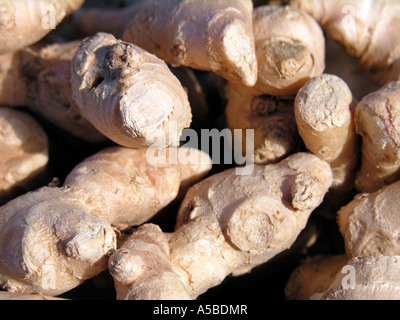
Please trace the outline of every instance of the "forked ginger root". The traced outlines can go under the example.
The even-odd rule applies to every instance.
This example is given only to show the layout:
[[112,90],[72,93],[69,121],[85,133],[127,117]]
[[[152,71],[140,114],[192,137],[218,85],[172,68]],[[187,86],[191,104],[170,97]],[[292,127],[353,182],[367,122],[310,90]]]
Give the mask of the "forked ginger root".
[[4,107],[0,107],[0,114],[0,203],[3,204],[15,197],[34,188],[39,181],[39,179],[44,172],[49,159],[48,141],[46,133],[37,121],[31,116],[25,112]]
[[37,42],[47,35],[54,28],[68,15],[80,8],[85,0],[3,0],[0,4],[0,54],[3,54],[25,48]]
[[[288,157],[277,164],[255,166],[252,174],[237,176],[233,168],[209,177],[190,188],[180,207],[175,231],[171,233],[164,233],[156,226],[143,225],[138,229],[139,235],[134,233],[126,240],[126,244],[110,257],[109,266],[116,285],[118,299],[195,298],[210,288],[219,284],[230,274],[238,276],[267,261],[293,244],[301,230],[305,227],[310,214],[321,202],[332,181],[332,173],[328,163],[311,154],[299,153]],[[160,266],[154,261],[161,261]],[[175,288],[172,293],[169,288]]]
[[352,93],[344,81],[335,75],[323,74],[312,79],[308,80],[304,86],[300,89],[296,96],[295,103],[295,116],[299,133],[307,148],[313,153],[330,164],[333,171],[333,183],[330,189],[336,194],[346,194],[354,188],[355,172],[357,169],[359,157],[359,141],[354,126],[354,103]]
[[356,188],[361,192],[373,192],[383,187],[400,179],[400,81],[389,83],[377,91],[371,93],[366,96],[357,104],[355,112],[355,124],[357,132],[362,136],[362,146],[361,167],[356,176]]
[[99,33],[92,37],[85,39],[72,60],[71,77],[72,95],[83,117],[89,120],[99,131],[119,145],[135,148],[152,146],[157,147],[177,147],[182,130],[190,125],[192,116],[187,94],[179,81],[171,72],[162,60],[133,44],[118,40],[110,34]]
[[375,1],[355,0],[288,0],[292,5],[301,9],[310,14],[319,22],[326,33],[331,37],[343,45],[349,54],[357,58],[361,64],[372,76],[380,85],[382,85],[394,80],[399,80],[400,72],[399,28],[400,4],[398,1],[391,1],[379,0]]
[[106,269],[108,256],[117,249],[117,236],[113,226],[120,223],[139,224],[147,221],[176,197],[180,188],[186,188],[192,183],[206,174],[211,167],[211,159],[201,152],[194,150],[183,159],[183,154],[174,164],[168,156],[173,154],[171,150],[163,150],[153,157],[153,161],[157,160],[161,163],[152,165],[146,158],[147,149],[131,149],[120,147],[111,147],[90,157],[73,169],[62,187],[44,187],[16,198],[0,208],[0,286],[12,292],[37,292],[49,295],[59,295],[76,287],[86,280],[95,276]]

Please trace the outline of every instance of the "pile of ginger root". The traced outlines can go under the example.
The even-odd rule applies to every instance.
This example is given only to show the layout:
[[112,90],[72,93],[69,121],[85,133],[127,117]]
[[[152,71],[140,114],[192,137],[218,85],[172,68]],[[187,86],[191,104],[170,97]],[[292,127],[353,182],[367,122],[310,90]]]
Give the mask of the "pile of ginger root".
[[0,2],[0,202],[0,300],[188,300],[205,299],[358,300],[400,299],[400,205],[398,195],[400,184],[400,2],[380,0],[102,0],[6,0]]

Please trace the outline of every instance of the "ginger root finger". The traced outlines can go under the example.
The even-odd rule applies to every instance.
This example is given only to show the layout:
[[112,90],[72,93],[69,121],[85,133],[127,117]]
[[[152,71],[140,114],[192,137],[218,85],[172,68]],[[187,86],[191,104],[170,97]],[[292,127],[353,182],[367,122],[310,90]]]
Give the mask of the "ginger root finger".
[[159,0],[152,0],[148,1],[139,1],[133,5],[135,10],[129,9],[132,14],[131,20],[125,30],[123,39],[133,43],[156,55],[173,66],[183,65],[196,69],[213,71],[221,76],[234,82],[240,82],[247,86],[251,86],[255,84],[257,77],[257,62],[255,54],[252,21],[253,3],[249,0],[217,0],[213,1],[201,0],[196,1],[180,0],[165,1]]
[[367,95],[357,104],[355,112],[355,124],[357,133],[361,135],[362,139],[361,152],[361,167],[356,176],[356,189],[362,192],[372,192],[377,190],[384,186],[394,182],[400,179],[400,127],[399,123],[400,119],[400,81],[393,81],[384,86],[380,89]]
[[[169,260],[172,268],[182,282],[191,299],[195,299],[206,290],[219,284],[229,275],[240,275],[265,262],[292,245],[300,232],[305,226],[310,214],[321,202],[332,181],[330,165],[312,154],[300,153],[288,157],[279,163],[265,166],[255,165],[253,174],[237,176],[233,168],[209,177],[190,188],[183,201],[178,213],[176,229],[171,233],[165,233],[169,244]],[[146,286],[146,277],[143,276],[125,283],[120,299],[127,298]],[[114,279],[118,276],[118,272],[125,272],[126,270],[113,270]],[[140,237],[136,237],[129,245],[142,241]],[[141,258],[134,251],[130,259]],[[159,277],[165,272],[164,268],[158,272]]]
[[295,116],[299,133],[307,148],[313,153],[330,164],[333,171],[334,178],[331,190],[337,194],[345,194],[354,188],[355,172],[357,169],[359,158],[359,141],[354,126],[354,100],[351,92],[346,83],[340,78],[334,75],[322,74],[312,79],[308,80],[302,88],[298,91],[295,101]]
[[187,94],[178,80],[171,72],[163,61],[135,45],[118,40],[112,35],[104,33],[99,33],[92,37],[84,40],[73,59],[71,68],[72,76],[71,82],[73,99],[78,106],[82,116],[89,120],[100,132],[118,144],[127,147],[136,148],[152,146],[159,147],[178,146],[181,131],[190,125],[192,116]]

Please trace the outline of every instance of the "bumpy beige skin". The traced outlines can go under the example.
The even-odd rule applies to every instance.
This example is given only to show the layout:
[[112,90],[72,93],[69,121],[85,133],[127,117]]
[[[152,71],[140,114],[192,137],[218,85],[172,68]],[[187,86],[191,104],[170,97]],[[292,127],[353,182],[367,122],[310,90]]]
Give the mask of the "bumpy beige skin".
[[150,165],[146,157],[147,150],[112,147],[100,152],[85,160],[71,171],[63,187],[57,188],[44,187],[19,197],[0,208],[0,284],[5,289],[14,292],[38,292],[50,295],[57,295],[68,291],[107,268],[108,257],[116,248],[116,234],[112,225],[128,223],[130,224],[141,223],[149,219],[176,197],[180,188],[186,188],[206,174],[211,167],[211,159],[199,150],[179,159],[187,159],[187,165],[179,162],[170,164],[172,157],[168,158],[165,154],[172,151],[162,151],[151,160],[159,160],[160,165]]
[[[230,169],[208,178],[190,188],[181,205],[178,215],[176,229],[173,233],[166,233],[169,245],[169,260],[172,268],[184,285],[185,290],[180,291],[183,297],[187,294],[194,299],[210,288],[220,284],[230,273],[236,276],[250,271],[254,267],[267,261],[280,252],[290,247],[306,224],[310,214],[321,202],[332,181],[330,165],[312,154],[300,153],[289,157],[277,164],[262,166],[256,165],[251,175],[236,176],[234,169]],[[153,277],[163,278],[166,282],[155,287],[147,283],[146,271],[150,266],[139,264],[140,267],[130,279],[121,282],[118,274],[130,273],[135,260],[143,261],[149,253],[125,251],[124,259],[120,259],[118,264],[111,263],[111,271],[117,281],[121,299],[138,296],[138,292],[147,291],[144,296],[150,297],[159,292],[166,292],[167,288],[162,288],[169,283],[178,288],[175,276],[167,281],[170,271],[168,267],[162,267]],[[139,245],[142,240],[138,237],[127,247]],[[160,244],[153,249],[159,253]],[[116,255],[121,257],[119,249],[110,260]]]
[[[242,153],[248,157],[247,150],[252,153],[252,160],[257,164],[266,164],[278,161],[284,157],[292,153],[299,144],[300,138],[298,132],[293,110],[294,102],[292,98],[286,100],[266,95],[253,95],[253,90],[243,86],[230,83],[228,85],[228,102],[225,113],[228,127],[234,132],[235,129],[242,129]],[[254,129],[254,145],[248,145],[248,141],[252,142],[251,140],[247,140],[246,129]]]
[[180,135],[183,129],[189,126],[191,122],[191,111],[186,92],[178,80],[170,71],[165,63],[153,55],[133,44],[117,40],[114,36],[104,33],[99,33],[92,37],[84,40],[73,59],[71,70],[72,78],[71,82],[73,98],[77,104],[82,115],[87,119],[103,134],[121,146],[134,148],[152,146],[159,147],[178,146]]
[[361,256],[381,255],[400,255],[400,222],[398,218],[398,208],[400,204],[399,196],[400,186],[400,182],[396,182],[377,191],[369,194],[359,194],[348,204],[340,209],[338,213],[338,224],[345,241],[346,252],[352,257]]
[[67,15],[77,10],[83,4],[84,0],[3,0],[0,4],[0,54],[11,52],[27,47],[39,41],[61,22]]
[[400,81],[389,83],[377,91],[369,94],[362,99],[356,107],[355,114],[355,123],[357,132],[362,136],[362,151],[361,166],[356,178],[356,188],[362,192],[373,192],[384,186],[396,181],[400,179]]
[[315,294],[310,298],[313,300],[400,300],[400,256],[393,256],[373,255],[375,256],[356,257],[350,260],[346,263],[346,267],[354,268],[355,279],[354,280],[355,288],[347,288],[343,286],[344,282],[346,287],[349,283],[349,271],[345,272],[339,272],[333,282],[325,292]]
[[49,160],[47,135],[37,121],[32,117],[26,113],[1,106],[0,111],[0,201],[2,205],[21,193],[31,189],[35,184],[36,179],[38,179],[44,171]]
[[70,82],[71,78],[70,69],[71,61],[81,42],[76,40],[73,42],[43,46],[34,46],[0,56],[0,103],[9,106],[26,106],[42,118],[72,135],[91,142],[101,142],[107,140],[91,123],[82,117],[78,108],[72,99],[72,95]]
[[174,0],[170,1],[158,0],[139,1],[130,9],[131,19],[125,30],[123,39],[134,43],[161,58],[172,65],[182,65],[202,70],[210,70],[231,81],[243,83],[248,86],[253,86],[257,78],[257,64],[252,27],[252,17],[253,5],[251,0]]
[[354,188],[355,172],[358,164],[359,156],[359,141],[354,126],[353,115],[354,111],[353,98],[352,94],[346,83],[341,79],[335,75],[323,74],[312,79],[308,80],[304,86],[300,89],[296,96],[295,103],[295,115],[299,133],[307,148],[316,155],[322,159],[330,163],[333,171],[334,179],[331,189],[338,193],[346,193]]
[[315,20],[306,13],[298,9],[286,6],[266,6],[255,7],[253,15],[253,26],[258,64],[258,78],[254,89],[260,91],[260,94],[267,94],[279,96],[286,96],[295,95],[302,85],[309,79],[322,73],[325,67],[325,39],[321,28]]
[[[179,193],[185,192],[189,186],[207,174],[212,166],[211,158],[204,152],[193,149],[170,149],[155,151],[154,158],[149,161],[149,154],[146,149],[134,149],[119,147],[111,147],[97,153],[78,164],[66,178],[64,185],[81,190],[88,195],[88,201],[95,203],[98,209],[92,212],[92,215],[105,220],[114,225],[120,224],[139,225],[147,221],[176,198]],[[173,151],[177,151],[177,157]]]
[[331,256],[319,255],[308,258],[304,261],[293,271],[288,280],[285,287],[285,298],[291,300],[309,300],[313,294],[326,291],[335,278],[338,273],[347,262],[349,259],[347,255],[343,254],[341,255],[335,255]]
[[390,1],[341,0],[337,1],[325,0],[290,0],[291,5],[300,8],[311,15],[319,22],[326,33],[343,45],[350,54],[356,57],[365,68],[370,71],[375,80],[382,85],[394,80],[398,80],[400,72],[400,43],[398,35],[400,30],[400,3],[397,1]]

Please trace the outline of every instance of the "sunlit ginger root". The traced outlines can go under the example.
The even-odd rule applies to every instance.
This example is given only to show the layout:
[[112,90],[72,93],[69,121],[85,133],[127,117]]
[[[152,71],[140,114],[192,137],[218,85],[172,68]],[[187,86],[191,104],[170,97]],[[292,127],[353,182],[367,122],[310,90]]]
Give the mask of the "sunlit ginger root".
[[[288,157],[279,163],[265,166],[255,165],[251,174],[245,175],[236,175],[235,167],[209,177],[190,188],[183,201],[178,213],[176,229],[171,233],[163,233],[167,239],[169,250],[165,248],[165,240],[161,244],[162,233],[160,229],[144,225],[141,230],[143,236],[133,234],[124,247],[111,256],[109,263],[110,271],[115,281],[119,299],[159,297],[168,299],[169,288],[175,288],[172,297],[196,298],[210,288],[218,285],[230,274],[237,276],[251,271],[254,267],[267,261],[293,244],[301,230],[305,227],[310,214],[321,202],[332,181],[332,173],[328,163],[311,154],[299,153]],[[160,270],[155,269],[154,261],[145,262],[147,258],[157,256],[162,250],[164,253]],[[178,285],[176,275],[182,283]],[[155,281],[159,285],[152,286]],[[150,251],[152,242],[154,248]],[[175,274],[171,274],[171,268]]]

